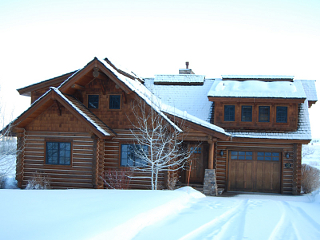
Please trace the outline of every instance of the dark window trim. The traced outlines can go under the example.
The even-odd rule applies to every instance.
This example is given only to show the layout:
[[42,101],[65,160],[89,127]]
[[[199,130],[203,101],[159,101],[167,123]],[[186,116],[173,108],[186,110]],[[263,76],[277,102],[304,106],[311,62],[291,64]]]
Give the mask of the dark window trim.
[[[45,156],[44,161],[45,159],[45,165],[60,166],[72,166],[73,158],[73,141],[69,141],[57,140],[51,140],[47,139],[49,140],[45,140]],[[57,164],[53,163],[48,163],[48,151],[47,144],[50,143],[58,143],[60,149],[60,143],[69,143],[70,145],[70,163],[68,164],[61,164],[59,163],[60,157],[58,156],[59,157],[58,162]]]
[[[270,119],[271,107],[268,105],[262,105],[258,106],[258,122],[261,122],[270,123]],[[267,108],[268,110],[268,120],[261,120],[261,116],[262,114],[260,110],[260,108]]]
[[[253,106],[251,105],[241,105],[241,122],[252,122],[252,120]],[[243,108],[246,107],[250,107],[251,109],[251,111],[250,120],[245,120],[244,118],[245,116],[244,117],[244,112]]]
[[[276,113],[276,123],[288,123],[288,107],[286,106],[276,106],[276,111],[275,109]],[[285,108],[286,110],[285,109],[286,114],[285,117],[285,121],[278,121],[278,108]],[[282,118],[284,117],[282,116],[281,116]]]
[[[108,109],[111,110],[121,110],[122,100],[122,95],[120,94],[109,94],[108,99]],[[119,96],[120,99],[119,108],[110,108],[111,100],[111,96]]]
[[[235,105],[229,104],[225,104],[224,107],[224,121],[227,122],[234,122],[235,120]],[[231,112],[233,107],[233,113],[229,112],[230,110]]]
[[[120,152],[119,157],[120,155],[119,166],[122,167],[143,167],[143,165],[138,166],[137,164],[136,166],[136,158],[134,155],[134,165],[123,165],[122,162],[123,152],[122,150],[124,145],[139,145],[141,144],[131,143],[120,143]],[[149,154],[149,147],[145,145],[144,145],[147,149],[147,150]],[[128,160],[127,161],[128,163]]]
[[[100,95],[98,94],[87,94],[87,103],[88,109],[99,109],[100,107]],[[89,103],[89,96],[97,96],[98,98],[98,106],[96,107],[91,107]]]

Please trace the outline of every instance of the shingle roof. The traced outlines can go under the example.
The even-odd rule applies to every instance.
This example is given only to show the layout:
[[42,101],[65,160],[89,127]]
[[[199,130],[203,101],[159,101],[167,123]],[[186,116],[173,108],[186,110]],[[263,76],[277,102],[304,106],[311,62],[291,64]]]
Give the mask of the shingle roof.
[[317,95],[315,83],[317,81],[313,80],[294,80],[297,81],[301,81],[302,84],[307,97],[308,101],[316,101],[318,100]]

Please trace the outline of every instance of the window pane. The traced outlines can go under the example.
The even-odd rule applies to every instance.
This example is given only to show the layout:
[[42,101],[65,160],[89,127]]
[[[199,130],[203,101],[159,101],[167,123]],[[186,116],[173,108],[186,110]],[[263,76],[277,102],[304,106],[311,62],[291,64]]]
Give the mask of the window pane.
[[231,155],[237,155],[238,152],[234,151],[231,151]]
[[94,109],[98,109],[99,105],[99,95],[88,95],[88,108]]
[[224,108],[224,121],[235,121],[235,106],[233,105],[225,105]]
[[47,142],[46,145],[46,163],[49,164],[55,164],[66,165],[70,165],[71,161],[71,143],[63,142]]
[[251,122],[252,120],[252,106],[242,106],[241,117],[241,121],[246,122]]
[[120,109],[120,95],[110,95],[109,98],[109,109]]
[[277,106],[276,109],[276,122],[281,123],[287,123],[287,107],[281,106]]
[[268,106],[259,106],[259,122],[269,122],[270,120],[270,107]]

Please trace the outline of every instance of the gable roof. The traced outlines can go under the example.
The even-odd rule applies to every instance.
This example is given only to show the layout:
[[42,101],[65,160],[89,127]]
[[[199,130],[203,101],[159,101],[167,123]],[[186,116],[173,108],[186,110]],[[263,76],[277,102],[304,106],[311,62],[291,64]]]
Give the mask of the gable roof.
[[49,107],[56,101],[65,107],[94,133],[101,138],[108,138],[116,135],[115,132],[106,125],[87,109],[79,102],[75,99],[60,92],[57,88],[51,87],[49,91],[48,91],[38,99],[24,112],[13,121],[13,126],[16,128],[22,128],[25,126],[38,116]]
[[79,70],[76,70],[53,78],[46,80],[33,84],[27,86],[22,88],[17,89],[20,95],[27,96],[31,96],[31,92],[39,89],[47,87],[51,87],[55,85],[59,85],[71,76]]

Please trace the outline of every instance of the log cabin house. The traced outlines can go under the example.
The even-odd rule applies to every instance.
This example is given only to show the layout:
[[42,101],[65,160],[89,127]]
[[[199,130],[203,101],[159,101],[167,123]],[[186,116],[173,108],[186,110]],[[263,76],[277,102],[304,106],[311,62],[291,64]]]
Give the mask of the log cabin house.
[[[217,79],[207,79],[202,75],[196,75],[190,68],[181,69],[177,75],[157,75],[153,78],[143,79],[117,68],[107,58],[103,61],[95,58],[84,67],[75,71],[19,89],[20,95],[31,97],[31,106],[12,123],[16,132],[19,151],[17,158],[17,179],[19,187],[24,188],[29,180],[36,171],[46,174],[53,188],[103,188],[104,184],[100,176],[108,169],[122,169],[127,167],[129,147],[135,140],[131,133],[133,117],[131,103],[137,100],[142,100],[176,129],[178,120],[183,120],[186,133],[184,140],[186,146],[193,151],[190,171],[179,171],[179,182],[203,184],[205,169],[215,169],[218,187],[226,191],[268,192],[290,194],[299,194],[301,190],[301,147],[311,141],[311,132],[308,114],[308,108],[317,101],[315,89],[315,81],[303,80],[296,80],[291,76],[249,76],[227,75]],[[131,180],[130,188],[150,188],[150,183],[142,178]],[[167,177],[164,173],[160,175],[159,188],[167,188]]]

